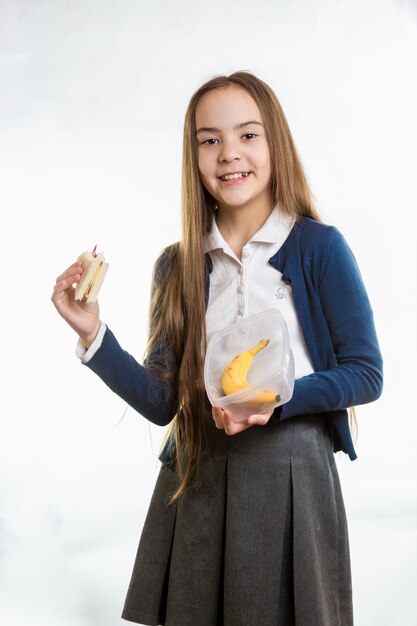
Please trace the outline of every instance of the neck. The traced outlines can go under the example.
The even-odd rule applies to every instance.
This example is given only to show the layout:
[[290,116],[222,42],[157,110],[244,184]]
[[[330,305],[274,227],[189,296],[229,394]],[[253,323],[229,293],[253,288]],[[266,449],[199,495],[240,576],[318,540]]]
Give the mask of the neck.
[[216,212],[216,221],[220,232],[225,240],[230,244],[230,241],[237,240],[243,247],[251,238],[263,225],[271,213],[274,207],[272,203],[257,206],[239,207],[229,207],[219,206]]
[[222,236],[233,251],[238,259],[242,260],[242,250],[245,245],[262,226],[270,215],[273,209],[273,203],[271,198],[268,202],[259,202],[256,206],[226,207],[222,205],[218,207],[216,214],[216,220],[218,228]]

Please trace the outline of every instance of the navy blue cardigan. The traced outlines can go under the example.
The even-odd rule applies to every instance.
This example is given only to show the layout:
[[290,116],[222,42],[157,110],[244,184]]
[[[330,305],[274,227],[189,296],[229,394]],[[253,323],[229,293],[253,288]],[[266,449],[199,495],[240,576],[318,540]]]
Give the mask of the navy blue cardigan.
[[[292,399],[274,410],[273,419],[284,420],[298,415],[312,413],[326,413],[333,428],[335,451],[342,450],[353,460],[356,456],[349,428],[347,408],[376,400],[382,392],[382,360],[375,329],[372,309],[354,255],[338,229],[309,218],[304,218],[292,228],[287,239],[277,253],[269,259],[269,263],[282,274],[283,281],[291,285],[295,304],[307,348],[315,372],[296,380]],[[127,352],[121,348],[111,330],[107,327],[101,346],[87,364],[110,388],[143,416],[158,425],[167,425],[176,413],[178,401],[177,392],[173,385],[160,381],[146,364],[141,365]],[[169,349],[155,351],[150,360],[164,369],[173,364]],[[169,440],[159,457],[164,464],[170,464],[175,454],[175,441]],[[166,255],[164,250],[154,267],[153,289],[163,268]],[[206,307],[208,302],[212,260],[206,252]]]

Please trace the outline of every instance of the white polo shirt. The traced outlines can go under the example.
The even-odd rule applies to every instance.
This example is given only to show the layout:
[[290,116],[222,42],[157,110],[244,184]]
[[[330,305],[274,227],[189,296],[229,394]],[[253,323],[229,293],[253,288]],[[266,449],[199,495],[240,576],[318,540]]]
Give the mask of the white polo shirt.
[[310,358],[307,352],[301,328],[295,308],[291,286],[283,282],[281,273],[269,264],[268,260],[278,251],[288,236],[294,224],[294,218],[288,215],[277,205],[262,226],[244,246],[242,250],[242,261],[240,261],[222,236],[214,217],[204,250],[209,253],[213,263],[213,268],[210,274],[210,286],[209,301],[206,315],[207,341],[217,332],[244,318],[275,306],[281,313],[288,327],[290,343],[295,363],[295,377],[299,378],[314,371]]
[[[283,316],[288,328],[291,349],[293,353],[295,364],[295,379],[314,372],[310,358],[307,351],[295,308],[291,286],[282,281],[282,274],[267,262],[281,247],[294,225],[294,219],[286,214],[280,207],[276,206],[263,225],[244,246],[242,252],[242,262],[237,258],[233,251],[221,235],[214,217],[211,229],[206,240],[204,251],[209,253],[213,263],[213,268],[210,274],[210,284],[209,301],[206,313],[207,341],[217,332],[245,317],[273,307],[278,308]],[[89,361],[100,346],[107,326],[102,322],[97,336],[87,352],[79,340],[76,351],[77,356],[85,363]]]

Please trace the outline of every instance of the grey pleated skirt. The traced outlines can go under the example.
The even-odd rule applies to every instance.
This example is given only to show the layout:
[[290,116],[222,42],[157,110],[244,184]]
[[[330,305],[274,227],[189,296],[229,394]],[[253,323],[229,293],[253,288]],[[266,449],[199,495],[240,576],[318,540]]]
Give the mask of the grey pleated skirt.
[[272,419],[264,426],[255,426],[230,437],[212,423],[209,428],[209,445],[203,457],[200,483],[184,494],[177,503],[168,506],[167,501],[178,485],[176,469],[161,467],[143,529],[122,616],[126,620],[146,625],[187,626],[347,626],[353,625],[350,562],[346,516],[331,438],[324,415],[306,415],[279,422]]

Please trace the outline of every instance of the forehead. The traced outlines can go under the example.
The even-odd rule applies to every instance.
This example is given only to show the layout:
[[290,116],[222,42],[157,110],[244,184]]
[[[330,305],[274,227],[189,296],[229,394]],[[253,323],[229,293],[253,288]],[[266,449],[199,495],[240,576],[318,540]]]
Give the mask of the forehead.
[[249,120],[258,120],[262,123],[262,117],[258,106],[250,94],[243,88],[236,86],[225,87],[214,89],[204,94],[200,99],[196,107],[195,116],[197,129],[201,126],[232,127],[241,122]]

